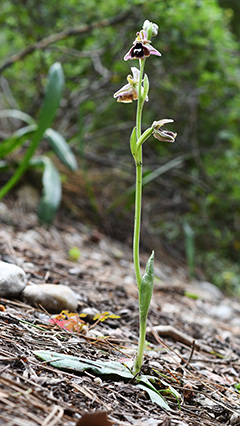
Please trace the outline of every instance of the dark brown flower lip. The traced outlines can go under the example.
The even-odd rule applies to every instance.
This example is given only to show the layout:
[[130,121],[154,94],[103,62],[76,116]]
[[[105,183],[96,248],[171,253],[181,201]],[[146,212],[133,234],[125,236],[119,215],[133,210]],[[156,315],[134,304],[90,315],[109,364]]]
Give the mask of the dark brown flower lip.
[[132,48],[130,51],[131,58],[134,59],[142,59],[142,58],[150,56],[149,48],[148,50],[141,42],[137,42]]
[[161,56],[161,53],[154,48],[151,44],[151,41],[148,41],[146,31],[142,30],[136,34],[137,36],[133,44],[133,45],[124,57],[125,61],[129,59],[142,59],[151,55]]

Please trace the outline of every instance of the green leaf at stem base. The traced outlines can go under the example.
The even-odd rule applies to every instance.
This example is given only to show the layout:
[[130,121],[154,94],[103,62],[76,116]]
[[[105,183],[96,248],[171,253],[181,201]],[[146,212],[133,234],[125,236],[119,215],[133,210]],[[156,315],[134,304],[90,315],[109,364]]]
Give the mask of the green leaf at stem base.
[[162,408],[171,411],[171,409],[165,399],[149,380],[150,376],[141,376],[137,377],[135,382],[135,377],[127,366],[117,361],[112,361],[92,360],[74,356],[43,350],[33,351],[35,356],[48,363],[53,367],[64,370],[76,373],[78,372],[91,371],[93,374],[98,375],[128,380],[133,384],[135,383],[138,388],[147,392],[152,402],[157,404]]
[[146,320],[151,300],[153,291],[154,279],[154,251],[152,251],[152,253],[147,262],[145,272],[142,278],[139,290],[139,301],[140,317],[140,321],[142,321]]

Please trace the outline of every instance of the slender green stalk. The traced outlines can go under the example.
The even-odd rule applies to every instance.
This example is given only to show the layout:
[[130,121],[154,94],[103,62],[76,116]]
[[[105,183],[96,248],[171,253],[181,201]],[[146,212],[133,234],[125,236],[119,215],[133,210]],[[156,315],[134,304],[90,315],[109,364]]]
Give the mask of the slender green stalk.
[[145,345],[146,329],[147,320],[143,321],[142,321],[140,317],[139,326],[139,332],[138,347],[137,356],[136,356],[134,365],[133,372],[134,375],[138,374],[141,368],[143,361],[143,357]]
[[[135,271],[136,279],[138,287],[138,290],[141,282],[140,262],[139,253],[140,237],[141,215],[142,186],[142,147],[140,146],[137,153],[136,160],[136,180],[135,203],[135,209],[134,228],[133,251],[133,255]],[[136,124],[136,136],[137,142],[141,135],[141,124],[142,112],[144,101],[141,96],[142,88],[142,81],[145,62],[145,59],[140,61],[140,69],[139,86],[138,90],[139,96],[137,105]]]
[[[136,155],[136,180],[135,203],[134,233],[133,248],[133,254],[135,270],[136,279],[140,297],[141,274],[140,267],[140,258],[139,254],[140,238],[141,216],[142,188],[142,145],[140,145],[137,150]],[[139,86],[138,91],[139,95],[137,107],[136,122],[136,138],[138,142],[141,136],[141,127],[142,111],[144,103],[144,99],[142,99],[142,81],[145,63],[145,59],[140,61],[140,69]],[[136,375],[140,369],[142,364],[145,340],[146,328],[146,323],[144,324],[141,320],[141,316],[139,316],[139,335],[138,350],[133,371]]]
[[141,281],[140,263],[139,254],[140,237],[141,215],[141,209],[142,187],[142,166],[141,162],[142,154],[142,148],[140,148],[139,156],[140,160],[140,161],[136,166],[136,181],[135,202],[135,206],[134,229],[133,253],[135,271],[136,279],[138,287],[139,288]]

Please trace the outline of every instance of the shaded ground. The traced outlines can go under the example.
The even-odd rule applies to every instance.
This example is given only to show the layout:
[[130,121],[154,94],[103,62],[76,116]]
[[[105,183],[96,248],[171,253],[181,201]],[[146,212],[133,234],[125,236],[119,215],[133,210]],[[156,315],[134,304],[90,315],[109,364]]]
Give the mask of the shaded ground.
[[[99,312],[107,312],[120,315],[120,319],[110,319],[98,324],[90,323],[82,333],[71,333],[49,324],[49,314],[39,307],[34,308],[25,304],[20,300],[11,300],[0,299],[0,303],[6,308],[0,315],[0,424],[5,425],[27,426],[74,425],[83,413],[98,409],[107,411],[114,425],[162,426],[177,425],[240,425],[240,394],[234,385],[240,383],[240,302],[226,298],[210,286],[200,283],[190,284],[183,269],[175,270],[157,261],[155,291],[149,314],[148,342],[143,371],[150,374],[154,369],[164,376],[164,380],[181,394],[181,411],[175,398],[168,393],[164,396],[173,411],[167,413],[149,400],[148,395],[133,384],[111,378],[100,380],[89,372],[79,375],[54,368],[33,356],[33,350],[45,349],[96,360],[115,360],[133,357],[136,350],[138,323],[138,303],[130,249],[78,223],[73,223],[64,218],[48,229],[38,226],[36,216],[1,204],[0,253],[3,260],[12,261],[23,267],[28,276],[29,282],[40,283],[46,282],[67,285],[78,294],[80,312],[86,307],[94,308]],[[68,250],[75,246],[80,249],[81,255],[77,262],[69,260]],[[158,389],[165,388],[159,375]],[[148,255],[142,254],[143,267]]]

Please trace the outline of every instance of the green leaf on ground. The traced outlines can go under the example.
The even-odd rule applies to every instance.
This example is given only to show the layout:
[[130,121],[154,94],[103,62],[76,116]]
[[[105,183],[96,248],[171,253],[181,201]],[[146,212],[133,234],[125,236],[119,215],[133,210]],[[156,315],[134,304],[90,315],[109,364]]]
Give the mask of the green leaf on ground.
[[162,408],[171,411],[171,409],[165,399],[149,380],[152,376],[143,375],[135,378],[129,368],[125,365],[117,361],[110,361],[92,360],[74,356],[42,350],[32,352],[35,356],[48,363],[53,367],[72,372],[80,372],[89,371],[97,375],[116,376],[122,379],[127,379],[131,380],[133,384],[137,382],[137,387],[147,392],[152,402],[156,403]]
[[152,389],[142,384],[138,384],[137,387],[147,392],[152,402],[155,403],[160,406],[160,407],[169,411],[171,411],[171,409],[165,400],[156,390],[157,389]]
[[111,375],[118,376],[122,378],[126,378],[133,379],[133,375],[127,367],[120,363],[116,361],[107,361],[91,360],[73,356],[47,351],[43,351],[33,351],[34,355],[49,363],[50,365],[60,369],[71,371],[83,372],[87,370],[92,372],[98,375]]
[[155,388],[150,380],[151,379],[155,380],[157,379],[148,375],[142,375],[137,378],[137,381],[140,383],[136,386],[144,390],[148,393],[150,398],[152,402],[156,403],[163,408],[167,410],[171,410],[171,409],[159,391]]

